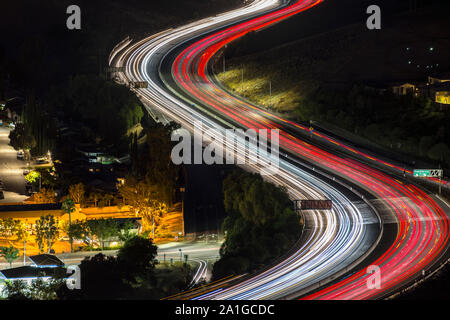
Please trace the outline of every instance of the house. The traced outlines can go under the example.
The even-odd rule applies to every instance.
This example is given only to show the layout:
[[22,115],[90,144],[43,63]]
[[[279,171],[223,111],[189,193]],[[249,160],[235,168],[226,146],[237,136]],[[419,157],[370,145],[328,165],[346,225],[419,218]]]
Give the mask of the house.
[[15,122],[18,122],[21,118],[22,113],[23,111],[24,103],[24,99],[20,97],[15,97],[13,98],[8,100],[4,108],[6,110],[7,116],[7,117]]
[[407,95],[411,94],[411,95],[415,94],[416,90],[416,85],[409,83],[405,83],[403,84],[397,85],[392,87],[392,90],[394,94],[399,95]]
[[65,273],[65,269],[60,267],[56,268],[37,268],[33,266],[20,266],[22,267],[13,268],[2,270],[0,270],[0,281],[16,281],[18,280],[27,282],[27,284],[31,284],[32,281],[40,278],[46,281],[55,276],[59,275],[63,269]]
[[62,267],[65,265],[64,264],[60,259],[53,255],[47,254],[38,254],[40,255],[29,256],[28,258],[31,262],[33,267],[40,268],[55,268]]
[[450,82],[450,73],[445,73],[447,74],[442,74],[431,76],[428,77],[428,82],[430,85],[441,84],[448,82]]
[[425,86],[420,89],[420,95],[430,99],[434,102],[440,105],[442,111],[445,107],[449,108],[450,104],[450,81],[442,81],[438,82],[430,82]]
[[31,285],[34,280],[40,279],[44,281],[48,281],[53,278],[62,279],[66,277],[67,272],[63,262],[53,255],[43,254],[41,255],[32,256],[28,258],[32,263],[31,265],[1,270],[0,271],[0,294],[2,291],[5,281],[22,281],[29,285]]

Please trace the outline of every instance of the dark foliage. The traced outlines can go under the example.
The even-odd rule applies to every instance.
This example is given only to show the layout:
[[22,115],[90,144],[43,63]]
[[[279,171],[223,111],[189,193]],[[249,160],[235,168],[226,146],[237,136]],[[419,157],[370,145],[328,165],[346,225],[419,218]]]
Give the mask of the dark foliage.
[[240,274],[254,270],[268,263],[287,252],[298,239],[301,233],[301,227],[299,218],[293,209],[293,205],[284,189],[263,181],[260,176],[243,172],[239,170],[232,173],[225,179],[224,184],[225,208],[228,214],[223,224],[223,229],[227,232],[226,239],[221,248],[221,259],[214,265],[213,276],[216,279],[232,274]]

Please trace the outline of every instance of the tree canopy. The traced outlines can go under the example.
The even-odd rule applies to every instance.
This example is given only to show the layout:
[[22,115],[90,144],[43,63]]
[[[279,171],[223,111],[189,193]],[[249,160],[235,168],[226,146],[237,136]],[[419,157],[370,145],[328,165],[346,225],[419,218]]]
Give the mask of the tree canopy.
[[266,182],[258,175],[247,173],[237,169],[225,179],[223,184],[225,209],[228,215],[223,222],[223,228],[226,233],[226,239],[220,250],[221,258],[214,266],[213,275],[215,279],[231,274],[238,274],[251,271],[269,262],[285,253],[298,239],[301,233],[301,226],[299,218],[293,209],[293,204],[288,197],[285,190],[272,184]]

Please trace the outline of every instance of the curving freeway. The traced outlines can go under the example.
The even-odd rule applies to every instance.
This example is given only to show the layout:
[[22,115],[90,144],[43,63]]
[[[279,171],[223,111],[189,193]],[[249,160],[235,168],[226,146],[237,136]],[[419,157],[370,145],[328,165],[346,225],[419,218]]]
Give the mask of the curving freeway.
[[[267,178],[286,187],[293,199],[334,199],[333,209],[329,211],[309,211],[304,214],[305,230],[297,246],[276,263],[255,275],[248,275],[189,292],[175,298],[206,299],[280,299],[284,298],[327,299],[366,299],[383,298],[402,288],[442,261],[446,256],[449,235],[447,214],[449,207],[440,200],[405,182],[400,177],[389,175],[333,150],[313,145],[302,140],[291,126],[298,126],[224,91],[211,71],[211,64],[225,45],[249,32],[259,30],[320,4],[321,0],[303,0],[291,1],[259,0],[239,9],[178,28],[165,31],[132,44],[128,42],[116,49],[111,59],[111,65],[126,68],[119,76],[121,82],[148,81],[149,88],[134,90],[146,106],[182,124],[186,128],[192,131],[194,122],[201,121],[204,127],[222,130],[226,128],[279,129],[282,154],[279,173]],[[364,268],[370,264],[381,268],[382,288],[371,289],[366,285],[370,276]],[[259,170],[257,165],[248,165],[247,170]],[[355,150],[356,155],[363,158],[369,155]],[[237,147],[238,156],[245,157]]]

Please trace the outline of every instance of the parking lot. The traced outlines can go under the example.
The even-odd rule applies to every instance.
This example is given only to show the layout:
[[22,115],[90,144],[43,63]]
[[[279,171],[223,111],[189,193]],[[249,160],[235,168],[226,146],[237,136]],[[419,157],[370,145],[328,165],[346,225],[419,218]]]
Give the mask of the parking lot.
[[9,145],[9,133],[11,129],[4,126],[0,126],[0,179],[3,183],[3,187],[4,199],[0,199],[0,203],[12,203],[23,202],[27,197],[25,194],[25,180],[23,172],[26,166],[26,162],[17,159],[17,151]]

